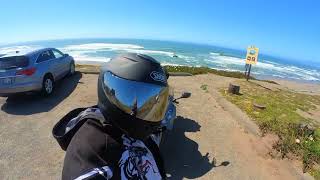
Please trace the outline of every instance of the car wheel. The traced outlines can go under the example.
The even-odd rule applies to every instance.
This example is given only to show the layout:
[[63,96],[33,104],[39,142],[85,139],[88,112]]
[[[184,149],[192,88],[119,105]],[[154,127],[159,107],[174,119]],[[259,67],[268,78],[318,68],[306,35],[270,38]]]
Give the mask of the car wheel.
[[72,76],[75,72],[75,64],[73,63],[70,64],[69,76]]
[[42,84],[42,93],[44,96],[48,96],[52,94],[54,89],[54,81],[52,77],[50,76],[45,76],[45,77]]

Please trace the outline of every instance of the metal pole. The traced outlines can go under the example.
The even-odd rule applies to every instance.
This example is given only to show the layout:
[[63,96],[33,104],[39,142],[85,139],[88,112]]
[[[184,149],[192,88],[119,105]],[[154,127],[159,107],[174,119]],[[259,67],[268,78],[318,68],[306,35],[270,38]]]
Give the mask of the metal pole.
[[245,64],[245,71],[244,75],[247,76],[247,74],[248,64]]
[[247,81],[248,81],[250,76],[251,68],[252,65],[250,63],[248,72],[247,77]]

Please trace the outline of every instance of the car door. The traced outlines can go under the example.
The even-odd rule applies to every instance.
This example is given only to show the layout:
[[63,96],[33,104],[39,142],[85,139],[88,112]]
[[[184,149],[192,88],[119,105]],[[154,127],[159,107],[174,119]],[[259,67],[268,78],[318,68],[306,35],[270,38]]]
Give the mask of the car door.
[[69,70],[69,66],[66,60],[65,61],[65,57],[64,54],[59,51],[58,51],[54,49],[51,50],[55,58],[55,62],[56,61],[58,67],[59,67],[58,71],[59,77],[63,77],[68,71]]
[[40,52],[37,58],[36,62],[37,70],[38,68],[40,72],[44,74],[41,75],[44,75],[49,72],[49,73],[53,73],[52,74],[56,80],[57,74],[58,76],[57,71],[58,68],[54,61],[54,57],[50,50],[45,50],[41,52]]

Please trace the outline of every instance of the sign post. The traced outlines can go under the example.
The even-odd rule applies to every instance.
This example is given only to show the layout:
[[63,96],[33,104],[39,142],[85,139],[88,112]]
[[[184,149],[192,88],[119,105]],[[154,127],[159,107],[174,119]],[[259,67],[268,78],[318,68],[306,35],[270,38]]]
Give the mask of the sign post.
[[252,64],[256,64],[258,60],[258,58],[259,48],[258,48],[254,46],[250,46],[247,48],[246,63],[245,70],[245,74],[247,78],[247,82],[249,80],[251,71]]

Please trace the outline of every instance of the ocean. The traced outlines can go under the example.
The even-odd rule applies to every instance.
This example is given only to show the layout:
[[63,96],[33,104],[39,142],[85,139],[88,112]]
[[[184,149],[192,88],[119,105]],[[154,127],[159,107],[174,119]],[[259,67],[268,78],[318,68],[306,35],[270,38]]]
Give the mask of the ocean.
[[[54,47],[59,49],[63,52],[73,56],[77,64],[102,64],[108,61],[117,54],[129,52],[140,53],[150,55],[159,61],[164,65],[179,65],[200,67],[203,66],[216,69],[230,71],[244,71],[246,51],[245,46],[243,51],[214,46],[189,43],[150,40],[130,39],[98,39],[73,39],[61,40],[39,41],[13,44],[0,46],[0,54],[5,54],[6,52],[27,49],[33,49],[45,47]],[[320,65],[309,64],[306,62],[300,62],[277,58],[259,53],[259,59],[257,64],[252,67],[252,75],[261,79],[285,79],[318,83],[320,82]],[[260,52],[264,50],[262,48]]]

